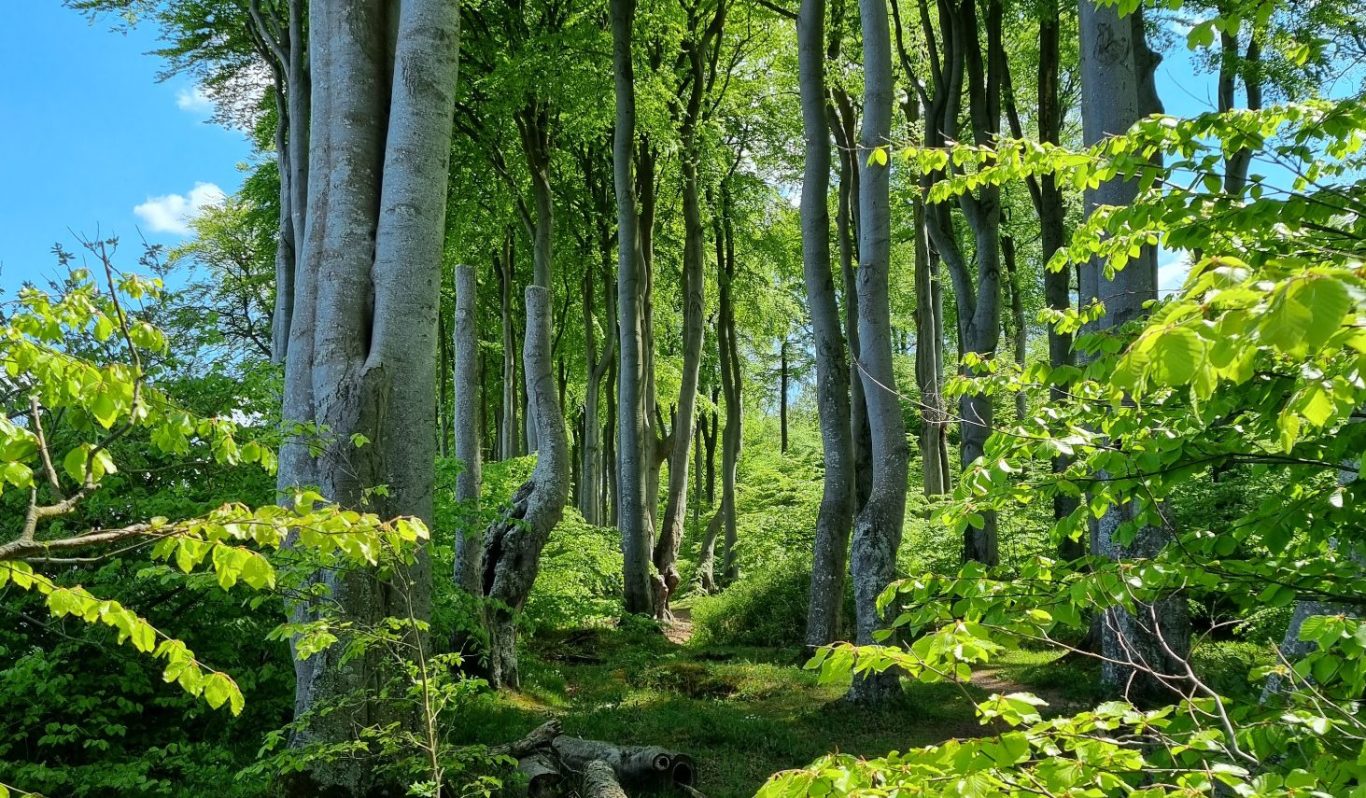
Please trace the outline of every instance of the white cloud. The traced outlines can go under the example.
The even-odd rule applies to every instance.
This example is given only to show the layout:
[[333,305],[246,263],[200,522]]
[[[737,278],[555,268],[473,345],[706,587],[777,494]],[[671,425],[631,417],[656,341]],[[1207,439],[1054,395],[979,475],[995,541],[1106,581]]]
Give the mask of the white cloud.
[[187,235],[191,232],[190,223],[200,215],[205,208],[221,204],[226,196],[222,189],[213,183],[197,182],[187,195],[173,194],[151,197],[133,208],[134,213],[147,224],[151,231]]
[[1158,264],[1158,283],[1159,295],[1165,297],[1179,292],[1183,286],[1192,266],[1189,253],[1182,251],[1172,253],[1168,252],[1161,253],[1169,257]]
[[211,98],[201,86],[196,85],[191,88],[181,88],[176,95],[176,104],[179,109],[195,114],[208,115],[214,111],[214,104]]

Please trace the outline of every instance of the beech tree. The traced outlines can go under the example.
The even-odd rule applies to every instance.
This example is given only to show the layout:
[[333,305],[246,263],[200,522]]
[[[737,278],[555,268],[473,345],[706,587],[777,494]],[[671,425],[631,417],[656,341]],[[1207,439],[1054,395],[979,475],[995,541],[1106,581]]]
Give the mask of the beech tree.
[[[864,85],[863,119],[858,148],[860,179],[859,208],[859,262],[857,285],[860,342],[859,365],[872,440],[872,487],[868,500],[860,510],[855,523],[851,562],[854,584],[858,643],[870,643],[882,622],[876,599],[894,577],[904,518],[909,451],[895,375],[893,371],[889,297],[890,243],[889,189],[892,86],[891,35],[884,0],[860,0],[863,41]],[[862,702],[883,702],[900,689],[895,671],[861,675],[852,686],[849,698]]]
[[[1143,117],[1163,110],[1152,79],[1159,57],[1148,48],[1141,9],[1121,16],[1115,8],[1083,0],[1080,13],[1083,122],[1085,141],[1093,145],[1107,136],[1122,134]],[[1190,629],[1183,600],[1168,599],[1129,609],[1114,607],[1103,612],[1099,620],[1103,683],[1112,692],[1152,697],[1166,690],[1154,673],[1165,674],[1188,654]],[[1097,300],[1104,305],[1104,315],[1096,324],[1097,329],[1117,328],[1142,318],[1147,303],[1158,298],[1156,251],[1147,246],[1120,271],[1097,259],[1082,266],[1080,287],[1083,301]],[[1155,556],[1171,539],[1169,529],[1136,523],[1143,506],[1134,501],[1113,508],[1094,522],[1091,532],[1093,553],[1112,559]],[[1138,183],[1111,179],[1086,192],[1087,210],[1131,204],[1138,193]]]
[[[430,521],[434,483],[435,436],[412,433],[435,428],[437,306],[459,29],[455,4],[444,0],[404,0],[393,19],[378,0],[350,0],[344,3],[313,3],[309,10],[311,85],[308,173],[319,176],[309,188],[285,366],[284,418],[291,435],[281,449],[279,483],[283,491],[318,485],[323,495],[346,506],[370,506],[386,516],[408,515]],[[350,741],[356,718],[363,724],[380,722],[384,711],[377,697],[367,693],[383,664],[375,653],[346,663],[339,648],[296,662],[296,718],[308,720],[293,741],[298,746]],[[358,623],[376,623],[385,617],[426,618],[430,605],[430,570],[424,557],[398,577],[407,587],[397,591],[360,572],[322,572],[317,578],[344,616]],[[307,775],[319,786],[359,794],[370,788],[374,775],[361,759],[316,762]],[[305,602],[294,609],[296,620],[308,619],[317,609]],[[340,702],[360,700],[354,712],[333,712]],[[318,444],[300,429],[326,430]]]
[[818,408],[825,468],[821,506],[817,521],[806,637],[807,646],[824,645],[838,640],[854,497],[853,451],[849,401],[849,377],[830,255],[830,223],[828,205],[830,163],[830,139],[825,76],[825,0],[803,0],[797,21],[799,77],[805,144],[805,164],[801,197],[803,264],[807,300],[811,316],[816,358]]
[[634,613],[652,613],[654,593],[649,571],[653,534],[652,507],[648,502],[646,459],[654,455],[646,449],[652,442],[646,437],[645,373],[642,350],[645,340],[641,295],[643,247],[637,214],[635,164],[636,110],[633,55],[634,0],[611,0],[616,116],[614,128],[613,163],[618,235],[618,273],[617,296],[619,333],[618,360],[617,520],[621,531],[625,579],[625,610]]

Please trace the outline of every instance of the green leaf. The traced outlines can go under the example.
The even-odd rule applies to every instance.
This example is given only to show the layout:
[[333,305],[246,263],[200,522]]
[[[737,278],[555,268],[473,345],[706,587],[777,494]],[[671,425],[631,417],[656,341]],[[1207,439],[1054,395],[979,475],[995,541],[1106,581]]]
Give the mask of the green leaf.
[[98,423],[106,429],[112,427],[118,416],[118,408],[113,398],[108,393],[102,392],[94,397],[89,406],[90,411]]
[[77,483],[84,483],[87,476],[87,461],[89,457],[89,452],[92,447],[88,444],[84,444],[69,451],[63,459],[63,468]]
[[1202,339],[1187,327],[1175,326],[1164,329],[1155,336],[1151,346],[1152,376],[1157,384],[1169,386],[1179,386],[1189,383],[1200,368],[1205,366],[1206,345]]

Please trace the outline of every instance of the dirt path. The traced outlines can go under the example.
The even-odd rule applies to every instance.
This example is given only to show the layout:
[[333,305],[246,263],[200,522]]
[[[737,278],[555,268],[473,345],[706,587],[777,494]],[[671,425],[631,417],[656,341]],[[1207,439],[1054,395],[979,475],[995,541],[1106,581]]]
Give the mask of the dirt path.
[[971,681],[974,686],[987,692],[1005,695],[1017,692],[1029,692],[1046,701],[1052,710],[1059,710],[1083,707],[1086,703],[1069,697],[1061,690],[1028,686],[1015,681],[1003,670],[989,668],[974,671]]
[[693,626],[690,609],[686,607],[673,608],[673,619],[663,624],[664,634],[670,642],[683,646],[691,640],[693,633]]

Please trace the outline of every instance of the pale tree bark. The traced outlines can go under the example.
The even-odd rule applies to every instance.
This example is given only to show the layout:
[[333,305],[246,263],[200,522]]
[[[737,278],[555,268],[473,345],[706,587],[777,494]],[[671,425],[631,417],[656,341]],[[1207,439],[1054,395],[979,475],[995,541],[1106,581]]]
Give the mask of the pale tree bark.
[[474,268],[461,263],[455,268],[456,300],[453,340],[454,360],[454,415],[455,455],[462,465],[456,480],[455,498],[464,511],[455,531],[455,578],[457,585],[472,595],[480,594],[480,544],[472,522],[476,519],[481,483],[481,448],[478,413],[479,387],[477,307],[477,284]]
[[502,386],[501,419],[499,427],[499,458],[505,460],[519,456],[521,452],[521,439],[519,421],[519,372],[517,367],[516,348],[512,303],[515,275],[514,269],[515,241],[511,228],[505,231],[500,250],[494,251],[493,262],[500,286],[500,312],[502,351]]
[[949,419],[943,395],[944,379],[943,346],[943,306],[938,257],[930,250],[925,227],[926,216],[923,202],[917,199],[914,211],[916,315],[917,338],[916,342],[915,373],[921,396],[920,403],[921,427],[919,435],[919,448],[922,460],[922,482],[924,496],[931,497],[943,495],[951,491],[951,471],[948,453],[948,435]]
[[[442,0],[410,0],[392,18],[377,0],[317,1],[310,6],[312,89],[309,173],[318,177],[310,187],[286,363],[283,416],[287,432],[302,426],[327,430],[319,446],[302,434],[289,434],[280,454],[279,487],[285,492],[310,485],[344,506],[362,507],[369,489],[384,484],[383,495],[371,495],[365,508],[384,516],[412,515],[431,523],[434,484],[437,321],[451,125],[459,31],[456,5]],[[337,646],[296,664],[295,717],[303,723],[291,742],[296,746],[353,742],[359,727],[409,719],[404,712],[385,705],[375,690],[390,669],[377,651],[343,662],[344,646]],[[323,571],[313,578],[327,590],[327,605],[358,626],[376,625],[387,617],[426,619],[430,613],[430,569],[424,551],[388,584],[363,571]],[[374,786],[374,768],[364,755],[314,764],[304,776],[314,789],[359,796]],[[295,621],[314,618],[322,604],[300,603],[291,610]],[[371,442],[359,448],[351,442],[357,433]],[[338,702],[346,704],[339,712],[319,711]]]
[[308,47],[305,34],[306,0],[289,0],[281,17],[263,10],[258,0],[251,0],[248,7],[252,23],[249,28],[272,72],[272,82],[278,118],[275,139],[280,189],[280,211],[275,268],[276,297],[272,322],[271,358],[277,364],[285,363],[294,303],[296,265],[303,236],[307,203],[309,119],[311,90],[308,63]]
[[684,8],[689,27],[683,43],[684,60],[687,65],[686,88],[679,121],[684,237],[681,295],[683,300],[682,370],[674,423],[667,440],[669,471],[664,517],[653,552],[656,616],[670,618],[669,603],[681,580],[676,563],[686,521],[689,463],[694,431],[704,333],[705,295],[705,223],[702,215],[700,170],[702,154],[697,129],[704,120],[704,103],[715,80],[715,51],[719,48],[728,5],[727,0],[719,0],[708,17],[702,13],[703,6]]
[[716,214],[719,218],[717,238],[718,260],[721,270],[718,282],[718,342],[722,389],[726,415],[722,446],[722,470],[721,527],[724,532],[722,562],[722,577],[727,583],[738,578],[737,476],[743,438],[743,381],[734,308],[734,284],[737,272],[735,255],[733,222],[731,216],[732,202],[729,183],[723,180]]
[[817,403],[824,459],[824,472],[821,504],[817,517],[805,643],[812,648],[834,642],[840,637],[848,545],[853,515],[854,487],[852,430],[850,424],[849,373],[831,264],[828,200],[831,159],[829,121],[827,117],[824,54],[825,0],[802,0],[797,23],[800,97],[803,117],[805,159],[800,210],[802,234],[804,278],[813,331],[817,376]]
[[[659,504],[660,472],[671,451],[671,433],[664,424],[657,393],[655,361],[653,301],[654,252],[653,241],[659,189],[658,150],[648,133],[641,133],[636,155],[636,189],[639,208],[637,230],[641,243],[639,294],[639,306],[641,331],[643,432],[643,460],[645,472],[645,506],[649,516],[651,535],[648,545],[652,556]],[[660,70],[662,48],[653,47],[650,62],[651,72]]]
[[[857,112],[853,98],[839,83],[829,88],[830,102],[826,109],[838,154],[838,176],[836,228],[844,299],[845,333],[849,365],[850,417],[853,463],[854,513],[858,512],[866,502],[871,491],[872,477],[871,441],[861,375],[858,371],[860,346],[856,275],[859,221],[858,216],[859,174],[856,160]],[[833,0],[826,56],[828,62],[835,63],[840,55],[843,32],[845,0]]]
[[[603,383],[615,357],[617,344],[615,298],[612,286],[612,262],[614,235],[608,220],[611,203],[611,185],[601,170],[594,149],[585,147],[580,159],[591,203],[586,206],[590,211],[590,225],[595,228],[596,248],[601,259],[597,270],[585,267],[582,286],[584,335],[586,366],[582,458],[580,470],[579,510],[589,524],[602,525],[606,519],[604,474],[606,461],[604,456],[603,431],[600,409]],[[601,350],[597,342],[596,277],[601,280],[605,310],[601,325],[605,335]]]
[[647,467],[646,409],[643,395],[645,375],[643,316],[641,306],[642,246],[636,208],[634,163],[636,117],[632,39],[635,8],[634,0],[611,0],[616,114],[614,131],[613,162],[618,224],[618,286],[619,338],[617,472],[617,516],[622,539],[625,610],[629,613],[652,613],[653,597],[650,570],[653,530],[646,483]]
[[[1091,0],[1082,0],[1080,10],[1083,129],[1085,145],[1091,146],[1106,137],[1124,133],[1140,118],[1162,110],[1152,83],[1158,57],[1147,47],[1141,10],[1121,18],[1113,6],[1098,6]],[[1140,700],[1161,700],[1171,697],[1158,674],[1182,673],[1178,660],[1189,652],[1190,627],[1183,598],[1177,597],[1149,605],[1139,604],[1133,613],[1119,607],[1104,611],[1098,622],[1102,667],[1102,684],[1108,691]],[[1103,301],[1106,315],[1095,325],[1098,330],[1114,329],[1145,314],[1144,303],[1158,297],[1156,251],[1148,247],[1110,279],[1099,261],[1086,264],[1081,270],[1081,302]],[[1120,527],[1135,518],[1139,508],[1137,501],[1112,509],[1092,524],[1092,551],[1096,555],[1112,559],[1152,557],[1171,541],[1169,531],[1151,526],[1136,530],[1130,543],[1121,544],[1114,536]],[[1136,182],[1112,180],[1086,192],[1088,214],[1101,206],[1124,206],[1134,201],[1138,188]]]
[[486,531],[483,544],[483,586],[485,624],[489,636],[490,662],[489,682],[495,687],[516,687],[520,686],[516,640],[516,619],[538,575],[541,552],[556,524],[561,520],[569,489],[569,463],[568,442],[560,410],[551,363],[552,300],[548,289],[539,285],[527,286],[525,297],[527,316],[524,346],[524,363],[530,401],[535,405],[540,447],[532,477],[517,490],[502,514]]
[[[533,266],[533,284],[550,289],[554,211],[553,195],[550,175],[551,147],[551,112],[546,102],[533,94],[528,96],[525,104],[515,116],[527,168],[531,178],[532,205],[534,209],[534,220],[528,230],[532,244]],[[538,451],[540,427],[537,404],[532,398],[528,386],[526,408],[526,434],[527,452]]]
[[[922,463],[922,488],[925,496],[934,497],[948,493],[951,488],[951,471],[948,453],[948,428],[950,420],[944,397],[943,303],[939,256],[931,249],[928,228],[929,219],[923,196],[917,196],[913,203],[914,271],[916,301],[915,320],[916,328],[915,375],[920,395],[919,449]],[[906,45],[899,4],[894,0],[891,5],[896,46],[901,68],[909,83],[919,85],[910,53]],[[909,131],[913,136],[921,127],[925,101],[923,91],[907,93],[901,105]]]
[[[856,518],[851,558],[854,585],[858,644],[870,644],[883,621],[876,607],[876,598],[894,577],[904,518],[909,450],[893,368],[889,296],[890,242],[889,158],[881,164],[870,158],[876,149],[889,146],[893,93],[890,31],[885,0],[860,0],[863,41],[864,87],[863,119],[858,154],[860,175],[858,300],[859,306],[860,366],[872,440],[873,480],[870,497]],[[848,699],[858,702],[882,702],[899,692],[899,679],[894,670],[854,679]]]

